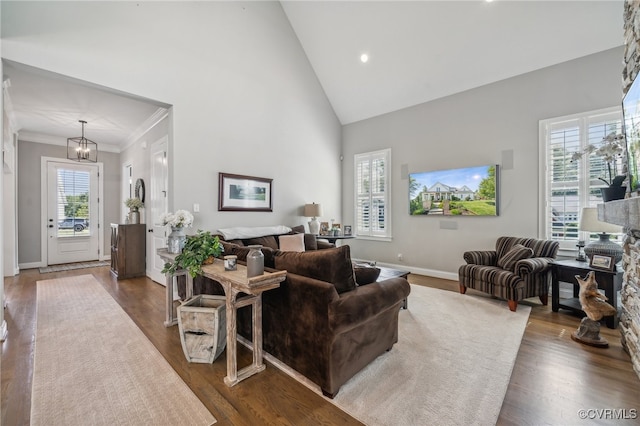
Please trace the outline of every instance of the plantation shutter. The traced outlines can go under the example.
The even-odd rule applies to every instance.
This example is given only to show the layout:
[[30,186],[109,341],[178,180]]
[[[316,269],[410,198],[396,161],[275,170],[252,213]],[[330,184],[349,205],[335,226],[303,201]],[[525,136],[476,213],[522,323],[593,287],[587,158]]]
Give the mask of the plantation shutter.
[[[622,134],[621,111],[617,108],[567,118],[553,119],[542,122],[541,130],[545,132],[546,164],[545,186],[544,238],[560,241],[561,249],[574,250],[577,240],[587,240],[596,238],[578,230],[580,214],[583,207],[593,207],[603,202],[599,189],[608,185],[598,178],[609,178],[607,164],[600,156],[585,154],[578,160],[572,161],[572,154],[583,151],[589,144],[598,147],[602,145],[604,137],[611,133]],[[622,156],[616,163],[617,173],[612,169],[612,174],[622,174]]]
[[391,149],[361,154],[357,154],[354,158],[355,208],[355,231],[357,236],[364,236],[386,238],[391,238],[389,207],[390,194],[389,187],[391,168]]

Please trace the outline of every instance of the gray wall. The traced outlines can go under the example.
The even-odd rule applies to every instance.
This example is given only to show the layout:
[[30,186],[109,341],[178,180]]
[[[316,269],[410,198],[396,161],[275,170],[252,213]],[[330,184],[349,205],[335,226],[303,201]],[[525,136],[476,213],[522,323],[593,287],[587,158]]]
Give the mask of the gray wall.
[[[66,147],[18,140],[18,244],[19,248],[18,257],[19,264],[41,263],[41,234],[46,223],[46,218],[41,217],[41,157],[66,158]],[[102,256],[110,256],[110,232],[109,223],[118,221],[119,211],[120,175],[119,154],[104,152],[99,152],[98,156],[99,162],[103,163],[104,181],[104,198],[103,202],[104,214],[104,222],[101,226],[104,242]]]
[[[326,217],[341,219],[341,127],[285,15],[279,2],[55,2],[2,2],[2,49],[4,58],[172,105],[173,115],[169,152],[170,176],[170,209],[192,209],[194,203],[200,203],[201,212],[196,218],[194,229],[215,229],[232,226],[293,225],[309,220],[300,216],[303,204],[314,201],[323,204]],[[273,179],[273,212],[217,212],[219,171]]]
[[[353,154],[392,147],[392,242],[353,241],[349,243],[358,257],[388,263],[414,267],[432,275],[455,278],[464,251],[471,249],[489,249],[495,246],[495,239],[501,235],[537,237],[541,207],[539,203],[539,177],[545,165],[539,164],[539,141],[538,128],[539,120],[620,105],[621,100],[620,75],[623,49],[620,47],[512,78],[413,107],[345,126],[342,130],[345,160],[343,166],[343,186],[344,224],[353,221]],[[500,217],[462,217],[458,218],[412,217],[408,214],[408,181],[401,176],[401,166],[406,164],[409,173],[501,163],[503,151],[513,151],[514,168],[502,172]],[[456,223],[457,230],[440,229],[443,221]],[[398,262],[397,253],[403,253],[404,261]]]

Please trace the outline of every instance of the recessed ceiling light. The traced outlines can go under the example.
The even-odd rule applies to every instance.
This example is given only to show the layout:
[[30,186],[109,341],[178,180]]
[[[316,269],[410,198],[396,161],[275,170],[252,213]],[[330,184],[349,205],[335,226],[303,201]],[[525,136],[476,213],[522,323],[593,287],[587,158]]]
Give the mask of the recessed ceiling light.
[[363,63],[367,63],[369,59],[369,56],[366,54],[362,54],[360,57],[361,62]]

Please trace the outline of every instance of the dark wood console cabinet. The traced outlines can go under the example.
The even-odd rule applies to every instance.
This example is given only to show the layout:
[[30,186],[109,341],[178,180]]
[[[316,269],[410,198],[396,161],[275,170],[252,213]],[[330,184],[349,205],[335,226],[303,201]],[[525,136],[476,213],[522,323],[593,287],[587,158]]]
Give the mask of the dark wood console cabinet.
[[118,279],[122,279],[143,276],[146,274],[146,227],[144,224],[111,224],[111,271]]

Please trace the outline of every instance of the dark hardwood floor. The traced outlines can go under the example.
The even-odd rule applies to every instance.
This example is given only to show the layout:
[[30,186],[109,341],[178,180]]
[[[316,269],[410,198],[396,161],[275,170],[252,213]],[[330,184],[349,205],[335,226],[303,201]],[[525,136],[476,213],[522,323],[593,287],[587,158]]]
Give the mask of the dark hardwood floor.
[[[107,266],[66,272],[41,274],[36,269],[22,271],[19,276],[5,279],[5,291],[8,305],[4,313],[10,334],[2,346],[1,376],[1,425],[29,425],[34,347],[36,281],[80,274],[93,274],[130,316],[222,425],[305,425],[362,424],[270,364],[263,372],[231,388],[222,383],[226,372],[226,350],[214,364],[189,364],[182,351],[177,327],[164,328],[164,287],[146,278],[114,280]],[[502,425],[574,424],[583,422],[578,416],[579,410],[627,409],[626,414],[632,416],[635,410],[640,411],[640,381],[632,369],[629,356],[621,349],[619,331],[602,328],[602,335],[609,340],[610,348],[600,349],[581,345],[571,340],[570,335],[577,327],[580,319],[566,312],[553,313],[550,308],[532,301],[532,311],[512,375],[498,423]],[[458,282],[411,275],[410,282],[451,291],[458,291]],[[238,359],[240,367],[251,363],[251,352],[240,345]],[[597,420],[587,424],[620,424],[620,420]],[[487,297],[469,290],[466,297]],[[491,362],[478,354],[479,365]],[[638,424],[638,420],[627,420],[628,424]],[[460,316],[465,312],[451,313]]]

